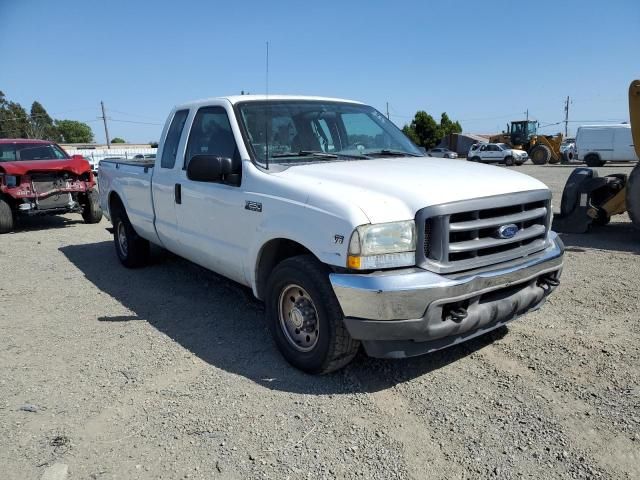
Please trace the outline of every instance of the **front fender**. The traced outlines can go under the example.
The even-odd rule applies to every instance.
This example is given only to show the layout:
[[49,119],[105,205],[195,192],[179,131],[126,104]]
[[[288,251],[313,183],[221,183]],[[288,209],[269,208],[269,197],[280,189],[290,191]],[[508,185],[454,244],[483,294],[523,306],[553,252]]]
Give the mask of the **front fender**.
[[259,262],[264,248],[270,241],[280,239],[288,240],[298,243],[308,250],[322,262],[329,265],[346,267],[348,243],[353,227],[348,221],[321,213],[310,208],[304,208],[304,215],[297,215],[284,213],[266,218],[258,227],[255,234],[254,241],[248,253],[248,260],[245,265],[245,277],[257,296],[257,274]]

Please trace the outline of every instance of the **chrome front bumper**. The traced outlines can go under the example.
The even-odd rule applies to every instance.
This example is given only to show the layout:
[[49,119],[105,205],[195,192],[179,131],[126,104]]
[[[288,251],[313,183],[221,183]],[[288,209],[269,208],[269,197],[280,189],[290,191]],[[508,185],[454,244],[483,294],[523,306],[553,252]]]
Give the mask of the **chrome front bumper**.
[[[562,271],[564,246],[558,235],[551,231],[549,235],[550,244],[545,250],[525,258],[471,272],[443,275],[416,268],[365,274],[330,274],[330,280],[345,317],[345,323],[352,337],[363,341],[368,354],[379,357],[401,357],[422,354],[461,342],[494,329],[540,306],[555,287]],[[450,308],[464,307],[467,315],[463,320],[449,318]]]

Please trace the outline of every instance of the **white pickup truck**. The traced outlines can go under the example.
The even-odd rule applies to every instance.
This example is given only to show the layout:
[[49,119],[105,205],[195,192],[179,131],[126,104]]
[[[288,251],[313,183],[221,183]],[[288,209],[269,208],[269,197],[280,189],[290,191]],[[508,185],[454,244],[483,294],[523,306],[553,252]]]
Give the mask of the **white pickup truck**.
[[493,330],[540,306],[559,283],[565,247],[551,229],[551,193],[544,184],[525,175],[486,165],[427,157],[376,109],[353,101],[299,96],[237,96],[198,101],[174,107],[165,125],[156,161],[104,160],[100,166],[99,186],[101,206],[112,223],[116,253],[127,268],[146,264],[151,242],[253,289],[255,296],[265,302],[267,320],[278,348],[291,364],[310,373],[324,373],[343,367],[354,357],[360,345],[373,357],[398,358],[423,354],[453,345]]

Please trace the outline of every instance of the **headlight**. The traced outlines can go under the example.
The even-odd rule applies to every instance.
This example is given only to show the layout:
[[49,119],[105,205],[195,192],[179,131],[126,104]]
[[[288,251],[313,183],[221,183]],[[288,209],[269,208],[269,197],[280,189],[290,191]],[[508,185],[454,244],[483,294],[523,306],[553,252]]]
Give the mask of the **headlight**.
[[394,268],[415,265],[415,254],[416,244],[415,221],[409,221],[364,225],[356,228],[350,239],[347,266],[352,269],[364,270],[386,268]]

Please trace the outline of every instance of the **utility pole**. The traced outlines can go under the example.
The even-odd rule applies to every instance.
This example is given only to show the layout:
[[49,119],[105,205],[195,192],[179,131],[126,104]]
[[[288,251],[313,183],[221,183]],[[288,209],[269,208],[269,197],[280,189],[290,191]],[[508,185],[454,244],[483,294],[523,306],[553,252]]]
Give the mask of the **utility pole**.
[[568,135],[568,126],[569,110],[570,98],[571,97],[567,96],[564,108],[565,114],[565,121],[564,119],[565,127],[565,139]]
[[528,122],[529,115],[528,108],[527,109],[525,113],[526,113],[526,121]]
[[388,120],[390,120],[389,107],[389,102],[386,102],[386,115]]
[[105,114],[105,110],[103,101],[101,101],[101,103],[102,117],[104,125],[105,133],[106,138],[107,148],[110,149],[110,142],[108,129],[107,124],[107,118]]

